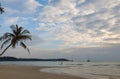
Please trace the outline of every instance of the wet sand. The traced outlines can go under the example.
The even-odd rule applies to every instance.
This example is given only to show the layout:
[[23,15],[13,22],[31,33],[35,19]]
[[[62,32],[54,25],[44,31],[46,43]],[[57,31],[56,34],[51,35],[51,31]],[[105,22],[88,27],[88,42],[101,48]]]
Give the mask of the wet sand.
[[65,74],[59,74],[47,73],[39,71],[40,69],[45,68],[47,67],[42,67],[28,66],[23,66],[9,65],[0,65],[0,79],[85,79],[83,78],[77,77]]

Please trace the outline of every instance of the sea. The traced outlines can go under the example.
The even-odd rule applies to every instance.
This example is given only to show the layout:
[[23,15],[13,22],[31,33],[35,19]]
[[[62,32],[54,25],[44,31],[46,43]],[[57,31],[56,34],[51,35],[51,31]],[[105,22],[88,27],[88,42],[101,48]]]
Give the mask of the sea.
[[47,66],[51,68],[45,68],[39,71],[50,73],[61,74],[66,74],[76,76],[82,77],[88,79],[120,79],[120,62],[66,62],[60,61],[62,62],[58,61],[60,62],[54,61],[8,61],[4,62],[0,62],[1,65],[15,65],[30,66]]

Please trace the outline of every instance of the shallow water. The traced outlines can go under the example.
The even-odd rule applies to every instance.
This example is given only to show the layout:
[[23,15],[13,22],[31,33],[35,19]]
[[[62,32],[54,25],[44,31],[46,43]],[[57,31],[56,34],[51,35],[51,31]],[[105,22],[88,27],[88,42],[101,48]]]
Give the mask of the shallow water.
[[76,76],[78,76],[90,79],[120,79],[120,63],[116,63],[112,62],[112,63],[105,62],[101,63],[103,62],[99,63],[97,62],[91,63],[93,62],[88,63],[74,62],[73,63],[71,62],[67,63],[63,63],[69,66],[71,67],[59,68],[50,68],[44,69],[41,71],[46,72],[51,72],[49,73],[53,72],[52,73],[62,74],[64,73]]
[[[51,73],[64,74],[68,74],[76,76],[78,76],[90,79],[120,79],[120,62],[53,62],[49,61],[51,62],[45,61],[26,61],[28,62],[24,61],[11,61],[7,62],[0,62],[0,64],[7,64],[20,65],[35,66],[51,66],[54,68],[46,68],[41,70],[41,71]],[[56,67],[57,66],[59,67]]]
[[22,65],[25,66],[23,65],[28,66],[60,66],[60,63],[62,62],[58,62],[54,61],[55,62],[51,61],[4,61],[0,62],[0,64],[6,65],[10,65],[8,64],[13,65]]

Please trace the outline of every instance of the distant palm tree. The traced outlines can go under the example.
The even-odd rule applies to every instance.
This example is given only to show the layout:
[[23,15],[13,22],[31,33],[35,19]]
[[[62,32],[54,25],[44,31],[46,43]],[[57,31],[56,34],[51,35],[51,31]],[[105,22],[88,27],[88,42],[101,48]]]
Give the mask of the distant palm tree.
[[0,56],[4,54],[7,49],[12,46],[14,49],[16,46],[16,45],[20,44],[20,46],[21,46],[26,49],[27,49],[28,53],[30,53],[29,49],[28,48],[25,44],[24,41],[28,40],[32,40],[31,37],[30,32],[28,30],[24,30],[23,27],[19,27],[18,25],[12,25],[11,28],[12,29],[12,33],[8,32],[7,32],[2,36],[0,37],[0,41],[4,41],[1,46],[1,50],[2,49],[4,45],[9,43],[9,44],[3,51],[0,55]]
[[4,13],[5,12],[3,7],[1,7],[1,2],[0,5],[0,14]]

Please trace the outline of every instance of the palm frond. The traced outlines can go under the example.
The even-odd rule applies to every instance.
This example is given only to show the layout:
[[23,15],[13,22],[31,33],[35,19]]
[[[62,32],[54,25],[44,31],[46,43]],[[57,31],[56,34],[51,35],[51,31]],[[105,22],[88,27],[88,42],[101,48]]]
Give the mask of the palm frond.
[[3,7],[1,7],[1,2],[0,5],[0,12],[1,14],[5,12]]
[[15,25],[11,25],[10,27],[13,33],[13,34],[17,35],[17,31]]
[[28,49],[27,50],[30,55],[30,52],[26,45],[22,42],[20,44],[24,49]]
[[15,37],[15,35],[11,33],[7,32],[7,35],[11,37]]
[[31,35],[21,35],[20,37],[19,35],[17,39],[20,40],[28,40],[26,39],[32,40]]
[[22,41],[20,44],[25,50],[27,47]]
[[27,50],[30,55],[30,51],[28,47]]
[[24,27],[19,27],[18,30],[18,34],[20,34],[22,32],[23,28]]
[[16,28],[17,35],[19,32],[19,26],[18,25],[15,26]]
[[12,38],[10,38],[6,40],[2,43],[1,48],[2,49],[4,45],[8,43],[11,39]]
[[4,9],[5,8],[0,7],[0,12],[1,14],[5,12]]
[[9,32],[6,33],[2,36],[0,37],[0,41],[13,37],[15,36],[11,33],[7,33]]
[[1,41],[5,40],[8,36],[5,34],[4,35],[0,37],[0,41]]
[[1,36],[0,39],[1,42],[3,40],[3,36]]
[[27,30],[24,30],[20,33],[23,34],[29,34],[31,33]]

